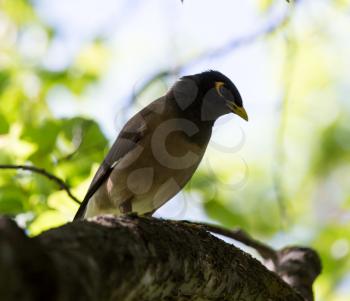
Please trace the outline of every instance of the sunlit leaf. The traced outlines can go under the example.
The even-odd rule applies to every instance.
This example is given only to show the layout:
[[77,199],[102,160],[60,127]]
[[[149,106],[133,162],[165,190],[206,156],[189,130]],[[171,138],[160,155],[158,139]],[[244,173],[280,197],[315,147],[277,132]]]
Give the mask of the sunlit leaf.
[[40,162],[44,157],[48,157],[53,150],[56,144],[56,140],[60,129],[60,124],[56,121],[47,119],[43,122],[36,125],[34,124],[30,126],[23,128],[21,138],[37,145],[37,150],[28,158],[34,162]]
[[48,229],[52,228],[57,227],[67,222],[67,221],[58,211],[54,210],[48,210],[43,213],[39,215],[39,216],[29,227],[29,235],[34,236]]
[[259,0],[258,3],[259,7],[262,11],[266,11],[267,10],[271,7],[274,2],[274,0]]
[[10,126],[4,115],[3,116],[0,112],[0,135],[8,133]]
[[350,5],[350,1],[348,0],[335,0],[335,2],[339,7],[344,8],[348,8]]
[[24,211],[23,209],[24,209],[23,203],[25,202],[26,196],[22,191],[14,186],[10,185],[1,187],[0,192],[0,212],[6,214],[15,215]]
[[319,147],[317,147],[317,151],[315,157],[314,165],[315,171],[317,174],[328,172],[336,166],[336,165],[347,162],[350,158],[350,128],[346,121],[344,124],[339,120],[334,123],[324,130],[321,136],[320,143]]
[[84,74],[87,74],[91,76],[97,76],[106,68],[109,55],[107,50],[105,46],[99,42],[95,42],[94,44],[89,45],[84,49],[82,51],[79,55],[76,62],[76,68]]

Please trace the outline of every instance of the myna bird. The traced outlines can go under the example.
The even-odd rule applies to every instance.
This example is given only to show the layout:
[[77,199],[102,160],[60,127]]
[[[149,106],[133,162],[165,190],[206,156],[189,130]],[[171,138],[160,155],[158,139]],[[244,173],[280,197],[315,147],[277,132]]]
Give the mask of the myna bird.
[[117,215],[133,212],[140,214],[151,214],[179,192],[190,179],[197,168],[204,154],[211,136],[213,125],[217,118],[231,112],[248,121],[248,116],[243,106],[241,97],[237,89],[230,79],[218,71],[207,71],[202,73],[181,77],[165,95],[154,101],[135,115],[126,123],[94,177],[85,197],[74,219],[82,219],[102,214],[111,213]]

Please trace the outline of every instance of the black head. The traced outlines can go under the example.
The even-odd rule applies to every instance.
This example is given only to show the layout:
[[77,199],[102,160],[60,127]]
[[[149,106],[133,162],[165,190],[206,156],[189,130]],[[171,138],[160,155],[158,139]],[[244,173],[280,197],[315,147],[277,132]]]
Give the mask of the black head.
[[[222,88],[226,90],[233,96],[233,100],[235,101],[236,105],[242,107],[243,105],[241,96],[238,90],[231,80],[223,74],[218,71],[213,70],[209,70],[195,75],[193,76],[198,78],[198,82],[199,88],[202,91],[206,94],[209,90],[215,88],[217,83],[222,83],[221,89]],[[226,93],[228,92],[223,92]]]
[[217,71],[210,70],[198,74],[182,77],[178,83],[173,88],[175,97],[180,105],[188,111],[195,114],[200,115],[201,120],[214,121],[219,117],[230,112],[236,114],[246,120],[248,120],[248,117],[243,105],[241,96],[238,90],[229,78]]

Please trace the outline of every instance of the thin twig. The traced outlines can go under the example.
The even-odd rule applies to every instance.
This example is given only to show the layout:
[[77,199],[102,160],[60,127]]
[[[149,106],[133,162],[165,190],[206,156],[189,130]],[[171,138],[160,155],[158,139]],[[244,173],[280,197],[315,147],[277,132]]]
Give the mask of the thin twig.
[[70,188],[63,180],[52,174],[48,172],[44,169],[33,166],[25,165],[10,165],[8,164],[4,165],[0,164],[0,169],[8,169],[25,170],[33,172],[41,175],[44,176],[50,180],[54,181],[60,188],[60,189],[65,190],[69,197],[74,201],[79,204],[81,204],[81,202],[71,193]]

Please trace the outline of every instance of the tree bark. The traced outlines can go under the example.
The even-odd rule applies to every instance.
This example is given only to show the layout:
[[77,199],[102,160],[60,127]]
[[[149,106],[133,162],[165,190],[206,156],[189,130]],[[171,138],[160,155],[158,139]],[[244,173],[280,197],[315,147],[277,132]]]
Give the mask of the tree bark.
[[50,230],[34,238],[29,238],[10,219],[0,218],[0,295],[2,301],[16,300],[97,300],[140,301],[157,300],[185,300],[202,301],[206,300],[269,301],[299,301],[304,299],[274,273],[268,270],[259,262],[249,255],[217,238],[201,228],[185,223],[131,215],[122,217],[102,216],[89,221],[81,221],[67,224],[61,227]]

